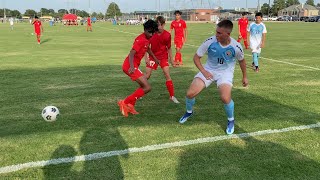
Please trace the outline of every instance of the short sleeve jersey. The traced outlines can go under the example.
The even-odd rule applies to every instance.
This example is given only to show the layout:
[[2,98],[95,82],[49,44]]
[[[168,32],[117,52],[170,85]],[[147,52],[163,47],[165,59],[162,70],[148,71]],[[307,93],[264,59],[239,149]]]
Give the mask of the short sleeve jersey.
[[235,39],[231,38],[231,41],[229,45],[225,46],[223,46],[217,41],[216,36],[213,36],[209,38],[198,48],[197,53],[198,56],[203,57],[207,51],[208,56],[207,61],[205,65],[205,68],[209,70],[224,70],[229,69],[233,71],[236,63],[236,60],[240,61],[244,59],[244,53],[241,44],[236,41]]
[[262,22],[259,24],[254,23],[256,22],[252,22],[248,28],[248,32],[250,32],[250,43],[257,45],[261,43],[262,39],[262,35],[267,32],[266,26]]
[[[141,60],[144,56],[148,49],[150,42],[146,37],[144,33],[142,33],[136,38],[133,44],[132,49],[136,51],[135,55],[134,56],[134,62],[135,66],[139,66],[141,62]],[[129,61],[129,56],[127,56],[126,61]]]
[[[151,49],[154,54],[159,60],[168,59],[168,53],[167,49],[170,49],[171,47],[171,35],[168,31],[164,30],[161,34],[155,33],[150,40],[151,48]],[[152,59],[151,55],[150,58]]]
[[39,33],[40,32],[40,28],[42,24],[41,25],[41,21],[37,20],[36,21],[35,20],[33,24],[34,26],[35,32]]
[[241,18],[238,20],[238,24],[240,27],[240,31],[242,32],[246,32],[247,31],[247,27],[249,22],[247,18]]
[[188,28],[187,27],[186,24],[184,20],[180,19],[179,21],[172,21],[170,28],[170,29],[174,29],[175,33],[175,38],[178,37],[184,37],[184,29]]

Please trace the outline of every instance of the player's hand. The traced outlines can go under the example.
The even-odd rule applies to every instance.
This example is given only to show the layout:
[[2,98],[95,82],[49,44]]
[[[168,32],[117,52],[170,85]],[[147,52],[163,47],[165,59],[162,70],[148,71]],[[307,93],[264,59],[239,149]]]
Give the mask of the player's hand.
[[237,37],[240,39],[242,39],[242,36],[240,35]]
[[264,43],[261,43],[260,48],[264,48],[265,47]]
[[155,58],[155,63],[159,65],[160,65],[160,60],[156,59]]
[[170,60],[170,65],[171,63],[172,67],[176,68],[177,67],[175,63],[173,62],[175,61]]
[[212,74],[209,72],[205,70],[202,72],[201,72],[207,80],[213,80],[211,81],[215,80],[213,78],[213,74]]
[[128,68],[128,73],[131,74],[135,71],[135,68],[130,66],[129,70]]
[[242,83],[243,87],[247,87],[249,83],[248,79],[247,78],[243,78],[242,81]]

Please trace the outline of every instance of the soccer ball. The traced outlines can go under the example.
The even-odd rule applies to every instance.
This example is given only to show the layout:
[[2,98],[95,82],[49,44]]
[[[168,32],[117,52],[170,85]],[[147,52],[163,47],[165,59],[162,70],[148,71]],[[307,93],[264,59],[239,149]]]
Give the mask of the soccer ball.
[[43,109],[41,114],[44,120],[48,122],[51,122],[56,121],[56,120],[59,115],[59,109],[57,107],[53,106],[48,106]]

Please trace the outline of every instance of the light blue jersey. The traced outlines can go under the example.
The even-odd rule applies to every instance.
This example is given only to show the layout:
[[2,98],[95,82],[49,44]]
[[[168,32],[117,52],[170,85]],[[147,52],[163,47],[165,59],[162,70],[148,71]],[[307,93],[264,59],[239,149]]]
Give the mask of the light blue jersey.
[[216,36],[213,36],[208,39],[198,48],[197,53],[198,56],[203,57],[207,51],[208,55],[207,61],[204,67],[209,70],[224,70],[229,69],[233,72],[236,62],[236,60],[240,60],[239,61],[244,59],[244,55],[243,50],[241,44],[236,41],[235,39],[231,38],[231,41],[229,45],[225,46],[223,46],[217,41]]
[[252,52],[255,52],[260,53],[261,50],[260,47],[262,39],[264,33],[268,33],[267,32],[266,26],[262,22],[259,24],[253,22],[249,25],[248,30],[249,33],[250,31],[250,47],[252,50]]

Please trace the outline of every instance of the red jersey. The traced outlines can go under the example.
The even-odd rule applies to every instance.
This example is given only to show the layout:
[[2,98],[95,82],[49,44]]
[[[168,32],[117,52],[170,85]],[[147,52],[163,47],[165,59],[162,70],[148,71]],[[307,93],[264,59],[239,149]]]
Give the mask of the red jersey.
[[[171,48],[171,35],[168,31],[164,30],[161,34],[157,33],[154,34],[150,40],[151,48],[152,51],[156,57],[160,60],[167,60],[168,58],[168,51],[166,50]],[[150,57],[152,59],[153,59],[151,55]]]
[[42,23],[41,25],[41,21],[37,20],[33,22],[34,28],[36,33],[40,33],[41,31],[40,26],[41,28]]
[[184,31],[187,27],[185,21],[181,19],[179,21],[175,20],[176,21],[172,21],[170,28],[170,29],[174,29],[175,31],[175,38],[176,38],[180,37],[178,38],[184,37]]
[[247,18],[241,18],[238,20],[238,24],[240,27],[240,31],[243,32],[247,32],[248,20]]
[[87,18],[87,24],[90,25],[91,25],[91,18],[89,18],[91,17]]
[[[150,42],[146,37],[144,33],[142,33],[136,38],[133,44],[132,49],[134,49],[136,52],[134,56],[134,66],[137,67],[140,65],[141,61],[141,60],[144,56],[148,49]],[[129,55],[125,58],[124,64],[130,65],[129,62]]]

